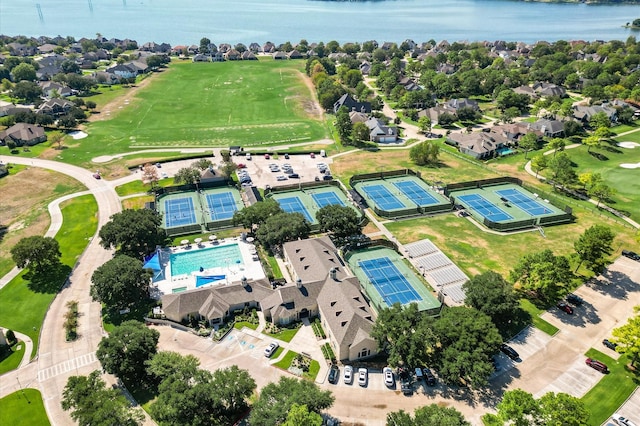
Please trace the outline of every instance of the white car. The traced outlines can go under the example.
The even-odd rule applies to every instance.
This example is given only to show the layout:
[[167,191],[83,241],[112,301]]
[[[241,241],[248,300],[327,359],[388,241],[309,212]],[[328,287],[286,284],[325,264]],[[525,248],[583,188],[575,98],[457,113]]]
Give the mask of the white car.
[[366,368],[359,368],[358,371],[358,384],[363,387],[367,386],[368,376],[368,372]]
[[383,369],[384,381],[386,386],[392,388],[390,387],[394,387],[395,383],[394,375],[392,370],[390,367],[386,367]]
[[277,181],[283,181],[287,180],[287,177],[283,175],[278,175],[276,178]]
[[617,413],[612,414],[612,419],[618,424],[622,426],[636,426],[636,423],[633,422],[627,418]]
[[267,348],[265,348],[264,353],[265,357],[269,358],[270,357],[274,354],[277,349],[278,349],[279,345],[277,342],[271,342]]
[[344,383],[349,385],[353,383],[353,370],[352,366],[348,365],[344,365],[344,373],[343,377],[344,379]]

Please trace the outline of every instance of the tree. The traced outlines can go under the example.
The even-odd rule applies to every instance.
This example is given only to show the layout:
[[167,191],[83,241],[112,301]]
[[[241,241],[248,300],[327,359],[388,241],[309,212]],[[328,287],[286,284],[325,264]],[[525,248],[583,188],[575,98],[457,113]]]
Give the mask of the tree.
[[131,408],[130,403],[120,391],[106,387],[106,383],[100,378],[100,373],[96,370],[86,376],[70,376],[63,391],[63,397],[61,402],[62,408],[66,411],[71,410],[71,418],[78,422],[79,426],[109,426],[114,425],[131,426],[143,424],[144,416],[139,408]]
[[438,163],[438,158],[440,151],[440,146],[434,141],[425,141],[417,145],[416,145],[410,149],[410,158],[415,164],[420,166],[429,165],[433,165]]
[[552,158],[549,162],[549,166],[553,174],[553,179],[562,185],[566,185],[572,183],[576,178],[576,174],[573,168],[573,163],[568,155],[564,152],[560,152]]
[[498,330],[487,315],[475,309],[466,307],[452,307],[442,311],[440,318],[433,324],[433,332],[437,336],[438,344],[429,349],[430,364],[436,368],[441,379],[447,384],[462,384],[476,389],[487,385],[488,379],[494,370],[491,358],[498,350],[502,340]]
[[321,415],[317,413],[309,411],[306,405],[293,404],[288,412],[287,417],[282,426],[320,426],[324,423]]
[[563,256],[555,256],[551,250],[547,249],[539,252],[534,252],[523,256],[510,273],[510,277],[511,281],[520,286],[523,290],[531,292],[543,300],[548,301],[556,300],[563,292],[563,288],[568,288],[574,276],[571,271],[568,259]]
[[438,118],[438,124],[442,126],[442,127],[446,127],[451,125],[457,120],[457,116],[453,115],[455,114],[448,113],[444,113],[440,114]]
[[539,423],[546,425],[556,425],[560,424],[570,426],[586,426],[590,416],[590,413],[580,399],[565,393],[558,393],[548,392],[539,399],[540,410]]
[[599,147],[600,145],[600,138],[594,135],[590,135],[582,140],[582,143],[588,147],[587,152],[590,153],[591,148],[594,147]]
[[611,127],[611,122],[610,118],[606,114],[606,113],[601,111],[592,115],[589,121],[589,124],[592,129],[597,129],[603,127],[607,129]]
[[576,273],[583,262],[586,262],[587,268],[596,273],[600,273],[604,268],[606,262],[605,257],[613,252],[612,243],[615,237],[613,232],[608,226],[596,224],[585,230],[583,234],[575,241],[574,246],[580,262],[576,268]]
[[488,271],[472,278],[463,285],[465,293],[465,304],[472,307],[489,316],[494,324],[500,332],[505,333],[509,327],[510,322],[520,314],[521,310],[519,303],[519,299],[514,290],[512,285],[505,280],[500,274],[492,271]]
[[150,163],[146,163],[142,169],[142,179],[143,183],[151,186],[151,190],[155,189],[159,180],[158,171],[156,167]]
[[427,347],[436,346],[436,338],[431,329],[432,325],[431,318],[418,312],[417,304],[413,303],[404,307],[398,303],[380,311],[370,334],[377,342],[379,348],[388,353],[388,363],[393,367],[427,364]]
[[36,76],[36,71],[33,65],[26,63],[21,63],[14,68],[11,72],[13,76],[13,80],[16,82],[23,81],[35,81],[37,77]]
[[20,268],[28,268],[30,272],[37,274],[44,272],[47,269],[59,265],[61,254],[58,241],[50,237],[34,236],[21,239],[10,251],[14,262]]
[[193,167],[185,167],[180,169],[176,173],[174,177],[174,182],[177,184],[193,184],[200,181],[201,176],[201,172],[197,169]]
[[187,381],[194,377],[200,364],[199,359],[192,355],[182,355],[178,353],[169,351],[162,351],[155,354],[151,360],[147,364],[147,373],[155,379],[154,381],[159,385],[163,381],[171,376],[173,376],[183,381]]
[[637,367],[640,356],[640,306],[636,306],[634,309],[635,315],[629,318],[626,324],[614,329],[612,332],[614,342],[618,344],[616,351],[619,352],[628,354],[631,359],[631,364],[633,367]]
[[230,178],[233,174],[238,168],[237,164],[231,161],[223,161],[221,165],[219,167],[219,171],[222,175]]
[[287,377],[281,377],[277,383],[270,383],[263,388],[257,400],[253,405],[249,419],[249,423],[253,426],[271,426],[281,424],[285,421],[289,412],[294,404],[306,406],[309,412],[318,413],[332,406],[334,401],[334,398],[329,390],[323,391],[314,383]]
[[424,116],[419,118],[418,122],[418,126],[420,131],[425,134],[430,133],[432,129],[432,122],[430,118],[426,116]]
[[92,275],[91,295],[94,301],[98,301],[105,304],[110,309],[123,309],[147,300],[149,297],[149,284],[152,274],[150,270],[144,269],[141,260],[124,255],[118,255],[96,269]]
[[538,144],[538,138],[536,134],[532,132],[530,132],[521,137],[518,142],[518,146],[525,151],[525,158],[527,160],[528,152],[537,148]]
[[162,57],[158,55],[151,55],[146,58],[146,63],[149,68],[153,70],[160,68],[164,63],[164,61]]
[[370,130],[365,123],[361,122],[357,122],[353,125],[351,138],[355,144],[361,144],[370,141]]
[[353,128],[353,125],[350,119],[348,110],[344,105],[336,112],[336,126],[340,139],[343,144],[347,145],[351,143],[351,136]]
[[146,365],[156,354],[159,337],[159,332],[149,328],[139,321],[131,320],[124,322],[113,330],[108,337],[103,338],[99,343],[96,355],[104,370],[119,377],[122,381],[129,385],[139,386],[149,382],[149,377],[146,373]]
[[360,233],[362,229],[361,221],[357,212],[351,207],[339,205],[328,205],[318,210],[316,217],[320,225],[322,232],[330,232],[334,238],[346,238]]
[[115,248],[117,253],[136,258],[141,258],[155,251],[157,246],[165,245],[167,241],[167,237],[164,229],[160,228],[162,221],[162,217],[155,211],[148,209],[126,209],[121,212],[114,214],[109,222],[104,225],[99,231],[100,243],[105,249]]
[[386,426],[421,426],[425,425],[434,426],[470,426],[471,424],[465,420],[464,415],[454,408],[441,406],[437,404],[431,404],[415,409],[413,420],[410,415],[402,410],[396,412],[392,412],[387,415]]
[[502,400],[497,406],[497,417],[501,420],[500,424],[511,421],[514,426],[528,426],[535,423],[535,419],[539,416],[539,412],[540,408],[533,395],[520,389],[514,389],[504,393]]
[[268,198],[263,201],[259,202],[235,212],[233,218],[234,225],[241,225],[245,228],[252,229],[254,225],[258,226],[264,224],[268,218],[284,212],[277,201],[272,198]]
[[498,405],[496,415],[489,414],[482,417],[484,424],[503,425],[507,424],[517,426],[542,425],[585,426],[590,414],[580,399],[564,393],[547,393],[537,400],[529,393],[519,389],[504,392],[503,399]]
[[597,199],[598,200],[597,207],[604,201],[609,199],[615,194],[615,190],[602,182],[596,182],[588,191],[588,195]]
[[30,103],[36,102],[42,95],[42,90],[35,82],[29,81],[20,81],[13,85],[11,92],[12,97],[25,102]]
[[199,49],[199,53],[205,54],[209,53],[211,42],[209,38],[204,37],[200,39]]
[[537,154],[539,155],[534,156],[531,161],[531,166],[533,170],[534,170],[536,174],[535,177],[537,178],[538,177],[538,173],[544,169],[548,166],[547,156],[546,156],[542,154]]
[[192,164],[192,167],[202,171],[206,170],[213,166],[213,164],[209,159],[205,158],[201,158]]
[[292,241],[299,239],[304,239],[308,237],[310,232],[310,224],[301,213],[286,213],[282,212],[269,217],[258,229],[256,235],[259,241],[267,248],[272,251],[281,247],[285,242]]

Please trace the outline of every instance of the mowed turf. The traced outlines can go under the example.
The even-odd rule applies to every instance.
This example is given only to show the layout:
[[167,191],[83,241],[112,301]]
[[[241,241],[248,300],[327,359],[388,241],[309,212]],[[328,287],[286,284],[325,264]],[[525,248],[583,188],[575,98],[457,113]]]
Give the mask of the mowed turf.
[[27,388],[22,391],[15,392],[6,396],[0,400],[0,424],[4,425],[21,426],[48,426],[50,423],[46,413],[40,391],[31,388]]
[[185,147],[243,145],[269,145],[311,141],[325,137],[325,128],[312,101],[312,94],[304,81],[304,61],[277,61],[269,60],[214,63],[175,63],[155,77],[153,81],[115,111],[100,111],[110,119],[90,123],[87,128],[88,137],[82,140],[75,161],[66,152],[65,160],[75,162],[86,160],[85,156],[124,152],[131,149],[142,149],[150,147]]

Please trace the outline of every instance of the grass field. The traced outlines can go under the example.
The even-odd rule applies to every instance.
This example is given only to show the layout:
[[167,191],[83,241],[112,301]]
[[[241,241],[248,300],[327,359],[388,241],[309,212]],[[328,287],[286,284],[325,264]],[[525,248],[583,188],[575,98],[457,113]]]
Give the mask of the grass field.
[[186,147],[244,145],[268,145],[307,142],[324,138],[326,133],[325,126],[312,99],[312,94],[303,79],[304,61],[275,61],[270,60],[214,63],[174,63],[133,96],[118,111],[101,111],[110,119],[89,123],[86,130],[89,136],[79,141],[66,141],[70,148],[63,154],[63,161],[86,165],[92,157],[153,147]]
[[594,349],[590,349],[584,356],[596,359],[604,363],[608,366],[610,373],[603,376],[601,380],[581,399],[591,414],[588,423],[591,426],[599,426],[605,422],[620,406],[640,384],[640,379],[637,374],[627,369],[626,366],[629,362],[629,357],[625,355],[616,360]]
[[97,204],[93,196],[87,195],[64,202],[61,206],[64,220],[62,227],[55,238],[60,245],[62,267],[48,275],[27,280],[24,271],[0,290],[0,324],[4,327],[19,331],[29,336],[34,341],[34,351],[31,356],[37,351],[40,327],[50,304],[88,242],[87,238],[95,234],[97,226]]
[[1,375],[18,367],[23,357],[25,350],[25,344],[22,341],[13,346],[11,353],[7,347],[3,350],[0,350],[0,375]]
[[[145,184],[140,180],[136,180],[126,184],[118,186],[115,189],[117,194],[122,197],[129,195],[138,194],[143,194],[148,192],[151,188],[151,185]],[[158,186],[163,187],[170,186],[174,184],[174,178],[166,178],[158,180]]]
[[28,388],[21,391],[15,392],[0,399],[0,424],[4,425],[19,426],[48,426],[50,423],[46,413],[40,391],[34,389]]

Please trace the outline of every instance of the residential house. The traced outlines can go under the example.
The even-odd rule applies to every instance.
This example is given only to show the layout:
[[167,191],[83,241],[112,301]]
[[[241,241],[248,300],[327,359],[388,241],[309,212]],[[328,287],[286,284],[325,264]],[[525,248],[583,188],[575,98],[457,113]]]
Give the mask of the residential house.
[[6,45],[9,49],[10,54],[14,56],[32,56],[36,55],[38,51],[36,47],[15,42],[13,42]]
[[58,46],[54,44],[48,43],[42,45],[37,47],[38,52],[41,54],[45,54],[52,53]]
[[210,60],[210,56],[205,54],[197,54],[192,57],[192,62],[209,62]]
[[370,102],[359,102],[354,99],[351,95],[347,93],[340,97],[334,104],[333,110],[335,114],[343,105],[350,111],[357,111],[366,113],[370,114],[372,110]]
[[115,74],[104,71],[96,71],[89,76],[92,78],[99,84],[109,85],[118,84],[121,79]]
[[273,53],[272,56],[274,60],[286,60],[287,58],[287,54],[283,51],[277,51]]
[[539,98],[539,96],[537,92],[530,86],[526,85],[521,85],[521,86],[514,88],[513,91],[514,93],[527,95],[534,99],[534,100]]
[[65,56],[57,54],[51,54],[53,55],[48,55],[43,57],[37,61],[38,65],[42,68],[43,67],[55,65],[53,66],[59,66],[67,59]]
[[562,87],[552,83],[540,82],[535,82],[532,87],[537,94],[542,97],[558,97],[562,98],[562,97],[566,96],[566,90]]
[[303,56],[299,51],[295,49],[288,53],[288,59],[302,59],[303,57]]
[[611,106],[605,104],[603,105],[596,105],[590,106],[578,105],[574,107],[573,117],[577,120],[584,124],[588,124],[591,119],[595,114],[600,113],[604,113],[609,119],[613,124],[617,119],[617,110]]
[[562,137],[564,133],[564,123],[557,120],[541,119],[531,124],[531,128],[539,131],[543,133],[545,137],[550,137],[554,138],[558,137]]
[[446,102],[447,106],[457,112],[459,109],[467,107],[477,111],[481,110],[480,109],[477,101],[465,98],[461,98],[459,99],[451,99]]
[[240,60],[241,59],[241,55],[238,51],[234,49],[230,49],[224,53],[224,56],[225,60],[232,61]]
[[398,134],[397,127],[391,127],[386,125],[385,123],[374,117],[372,117],[365,122],[370,131],[370,141],[378,143],[391,143],[396,142],[398,138]]
[[361,72],[364,76],[367,76],[369,73],[371,69],[371,65],[368,61],[364,61],[360,64],[359,68]]
[[47,140],[47,137],[43,128],[34,124],[24,123],[18,123],[1,132],[0,133],[0,144],[5,145],[12,140],[17,146],[21,146],[25,145],[32,146]]
[[63,72],[61,67],[57,65],[49,65],[40,68],[36,70],[36,76],[39,81],[43,81],[50,80],[54,76],[62,72]]
[[171,45],[166,43],[156,44],[158,43],[152,42],[147,42],[140,47],[140,50],[145,51],[157,53],[161,53],[168,54],[171,52]]
[[72,102],[62,99],[57,98],[53,98],[46,101],[36,110],[36,113],[49,115],[55,117],[59,117],[65,115],[75,106]]
[[125,79],[134,78],[138,75],[137,70],[125,64],[119,64],[112,67],[106,69],[106,72],[116,75],[119,78],[127,78]]
[[67,97],[73,94],[72,89],[67,86],[65,86],[56,82],[50,81],[46,81],[39,83],[39,85],[43,91],[43,95],[47,98],[50,98],[55,95],[63,97]]
[[364,123],[368,121],[370,117],[366,114],[358,111],[350,111],[349,114],[350,120],[352,124],[354,124],[358,122]]
[[251,42],[248,48],[248,49],[250,52],[257,53],[261,52],[262,50],[261,46],[257,43],[255,42]]
[[257,60],[255,53],[249,50],[247,50],[241,54],[241,59],[244,60]]
[[10,115],[14,115],[22,112],[26,113],[31,112],[31,109],[26,107],[21,106],[17,106],[14,104],[6,104],[8,105],[4,105],[0,106],[0,117],[8,116]]
[[224,54],[225,53],[233,48],[232,47],[230,44],[226,43],[221,43],[218,47],[218,51]]
[[529,133],[534,133],[540,139],[543,134],[541,131],[533,129],[530,123],[518,122],[520,123],[507,124],[493,127],[479,132],[467,133],[450,133],[445,142],[456,147],[461,152],[477,159],[487,159],[500,155],[503,148],[516,145],[522,136]]
[[265,53],[273,53],[277,50],[276,49],[275,45],[271,42],[267,41],[262,47],[262,51]]
[[224,62],[224,53],[220,52],[221,51],[217,51],[211,54],[211,61],[214,62]]

